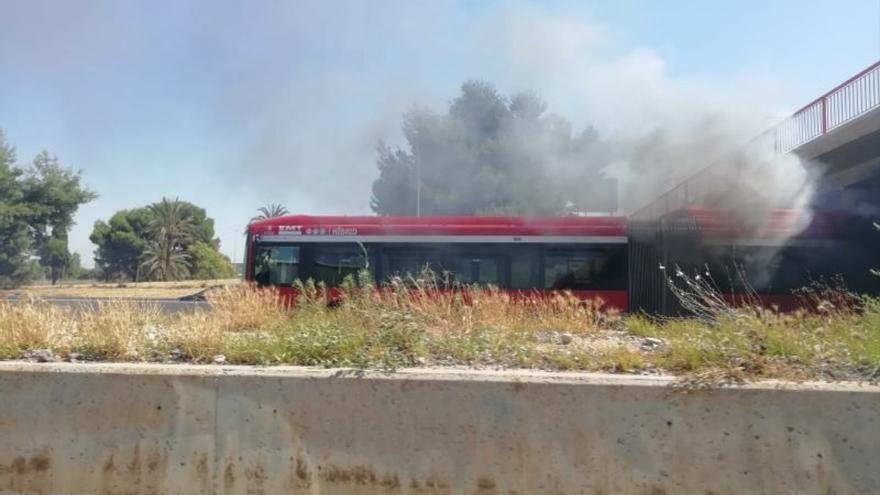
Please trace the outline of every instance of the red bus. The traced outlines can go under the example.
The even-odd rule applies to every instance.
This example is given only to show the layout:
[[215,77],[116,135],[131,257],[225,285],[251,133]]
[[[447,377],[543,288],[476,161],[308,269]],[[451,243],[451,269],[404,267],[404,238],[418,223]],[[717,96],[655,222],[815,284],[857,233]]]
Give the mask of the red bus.
[[417,274],[427,268],[458,285],[492,285],[513,293],[567,290],[584,299],[601,299],[607,307],[628,310],[627,221],[621,217],[558,217],[536,218],[489,216],[382,217],[376,216],[314,216],[292,215],[264,220],[249,224],[246,278],[259,284],[277,286],[282,294],[290,298],[296,293],[293,285],[296,280],[321,282],[330,287],[337,286],[347,277],[366,269],[380,285],[394,277]]

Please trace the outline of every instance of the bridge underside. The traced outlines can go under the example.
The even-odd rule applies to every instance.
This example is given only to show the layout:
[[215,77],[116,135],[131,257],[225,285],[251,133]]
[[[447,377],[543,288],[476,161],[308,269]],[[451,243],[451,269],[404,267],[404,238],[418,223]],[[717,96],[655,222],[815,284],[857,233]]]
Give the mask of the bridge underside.
[[810,167],[819,174],[814,206],[825,209],[841,209],[880,217],[880,107],[852,122],[798,148],[795,152]]

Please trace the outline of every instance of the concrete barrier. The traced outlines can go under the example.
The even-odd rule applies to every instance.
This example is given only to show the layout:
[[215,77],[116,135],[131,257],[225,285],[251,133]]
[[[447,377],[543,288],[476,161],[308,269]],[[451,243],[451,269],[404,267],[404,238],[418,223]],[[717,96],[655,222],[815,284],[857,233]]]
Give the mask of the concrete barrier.
[[290,368],[0,363],[0,493],[81,494],[275,494],[633,494],[880,493],[880,388],[853,384],[763,384],[682,394],[662,378],[524,372],[406,371],[391,374],[344,372]]

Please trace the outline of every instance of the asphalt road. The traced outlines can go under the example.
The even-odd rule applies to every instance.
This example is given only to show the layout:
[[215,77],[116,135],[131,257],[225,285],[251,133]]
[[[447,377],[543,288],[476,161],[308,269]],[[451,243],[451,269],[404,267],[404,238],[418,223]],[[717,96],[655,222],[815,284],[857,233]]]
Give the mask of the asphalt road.
[[[188,312],[210,308],[209,303],[202,301],[191,301],[175,299],[114,299],[147,305],[155,305],[163,311],[167,313]],[[58,296],[54,297],[39,298],[39,300],[52,304],[76,308],[96,308],[101,304],[113,301],[113,299],[105,298],[95,298],[73,297]],[[21,301],[27,301],[29,298],[15,296],[14,297],[0,298],[0,300],[16,302]]]

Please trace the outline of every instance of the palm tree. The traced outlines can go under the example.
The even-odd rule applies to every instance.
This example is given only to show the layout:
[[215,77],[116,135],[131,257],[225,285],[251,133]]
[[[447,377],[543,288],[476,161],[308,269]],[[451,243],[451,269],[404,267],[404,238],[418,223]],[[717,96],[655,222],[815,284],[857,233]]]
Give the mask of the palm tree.
[[[272,203],[268,205],[261,207],[257,210],[259,215],[253,217],[249,220],[248,224],[258,221],[283,216],[289,214],[289,212],[284,205]],[[244,234],[247,235],[247,228],[245,228]]]
[[164,199],[147,207],[151,215],[147,228],[151,243],[145,251],[143,260],[141,265],[148,277],[157,280],[175,280],[187,277],[189,273],[188,256],[183,249],[186,241],[192,238],[195,225],[191,213],[184,203],[177,198],[173,200]]
[[289,211],[282,205],[273,203],[266,206],[264,206],[258,209],[259,215],[251,218],[249,223],[253,223],[253,222],[281,216],[289,214]]
[[167,244],[159,243],[152,243],[144,250],[141,266],[141,270],[148,279],[165,281],[184,279],[190,275],[189,258],[188,254],[180,250],[168,249]]

